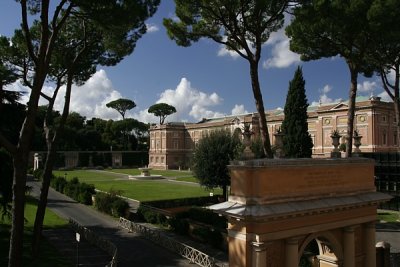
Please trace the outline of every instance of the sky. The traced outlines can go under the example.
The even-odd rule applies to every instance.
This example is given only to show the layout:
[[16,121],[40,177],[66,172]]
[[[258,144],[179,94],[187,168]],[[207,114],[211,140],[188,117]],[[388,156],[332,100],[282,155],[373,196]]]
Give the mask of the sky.
[[[158,118],[147,112],[148,107],[156,103],[167,103],[176,107],[177,113],[167,117],[166,122],[179,121],[196,122],[204,118],[218,117],[252,112],[256,112],[255,101],[252,93],[248,62],[237,54],[228,51],[222,46],[209,39],[203,39],[189,47],[178,47],[174,41],[170,40],[162,23],[163,18],[175,18],[174,0],[163,0],[153,18],[146,20],[147,32],[137,43],[134,51],[116,66],[110,67],[99,66],[96,73],[82,86],[74,86],[71,99],[71,110],[79,113],[89,119],[93,117],[118,120],[122,118],[118,112],[106,107],[106,103],[119,98],[127,98],[136,102],[136,107],[128,112],[126,116],[145,122],[158,122]],[[289,41],[283,29],[271,35],[267,43],[263,45],[259,73],[261,89],[266,110],[284,108],[289,83],[297,67],[302,67],[308,101],[310,105],[335,102],[348,99],[348,93],[350,86],[350,77],[348,69],[343,58],[337,57],[302,63],[299,56],[289,50]],[[11,37],[15,29],[19,27],[21,21],[20,6],[15,0],[0,0],[0,35]],[[365,96],[375,95],[381,96],[382,100],[389,101],[387,94],[383,91],[379,77],[365,78],[359,75],[358,95]],[[18,81],[7,88],[11,90],[20,90],[29,91]],[[63,106],[63,90],[61,90],[55,106],[60,111]],[[46,85],[43,92],[51,92],[53,89],[51,85]],[[47,104],[43,98],[39,104]],[[26,95],[22,101],[26,101]]]

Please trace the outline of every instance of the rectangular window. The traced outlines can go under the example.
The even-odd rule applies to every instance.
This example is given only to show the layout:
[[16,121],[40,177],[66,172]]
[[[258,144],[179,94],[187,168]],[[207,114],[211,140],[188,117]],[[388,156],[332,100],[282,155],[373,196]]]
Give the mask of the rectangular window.
[[398,139],[397,132],[394,132],[393,137],[393,143],[396,147],[398,144]]
[[178,149],[179,147],[179,140],[175,139],[173,141],[173,147],[174,149]]
[[384,145],[387,145],[387,135],[386,131],[383,131],[382,142],[383,140],[382,144]]

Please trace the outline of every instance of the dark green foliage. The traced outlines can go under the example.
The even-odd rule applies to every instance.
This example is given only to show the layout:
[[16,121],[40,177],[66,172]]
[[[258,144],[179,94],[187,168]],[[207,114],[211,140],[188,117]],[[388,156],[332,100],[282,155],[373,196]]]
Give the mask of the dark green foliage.
[[66,179],[63,177],[55,177],[55,178],[51,180],[51,184],[50,185],[57,191],[63,193],[64,191],[65,186],[67,183]]
[[33,178],[37,180],[41,180],[43,175],[43,169],[37,169],[33,171]]
[[94,185],[84,183],[80,183],[78,178],[76,177],[68,181],[63,177],[53,177],[51,180],[50,186],[54,188],[57,191],[64,194],[81,203],[87,205],[92,205],[92,195],[96,194]]
[[143,166],[148,165],[148,161],[149,157],[148,156],[148,152],[141,152],[137,151],[139,152],[132,152],[122,153],[122,165],[125,166],[134,166],[139,167]]
[[150,207],[148,207],[141,205],[138,210],[136,214],[146,222],[154,224],[165,225],[167,225],[167,221],[168,223],[166,216],[156,211]]
[[125,119],[125,115],[126,111],[136,107],[136,105],[134,101],[128,99],[124,99],[122,98],[110,102],[105,105],[109,108],[115,109],[118,113],[119,112],[123,119]]
[[196,228],[192,231],[192,235],[197,239],[203,242],[205,242],[213,246],[214,247],[218,248],[221,246],[222,240],[222,236],[221,232],[216,230],[205,227],[198,227],[200,228]]
[[189,231],[189,224],[187,220],[185,219],[184,219],[177,214],[176,216],[172,217],[168,220],[168,222],[172,230],[177,233],[183,235],[187,235]]
[[126,201],[119,197],[117,196],[118,192],[112,191],[109,193],[98,193],[96,194],[95,205],[96,209],[100,211],[116,217],[126,217],[127,213],[128,208],[129,210],[129,205]]
[[186,211],[179,213],[179,217],[189,219],[198,222],[213,226],[213,227],[223,231],[225,231],[227,227],[227,222],[226,218],[217,214],[210,210],[202,208],[198,208],[194,207]]
[[226,198],[226,188],[230,183],[230,178],[227,166],[230,162],[232,160],[238,157],[241,144],[240,140],[231,136],[229,132],[221,130],[217,130],[210,133],[209,135],[202,138],[195,149],[193,157],[193,172],[195,177],[199,179],[201,185],[211,189],[217,187],[222,187],[224,192],[223,194]]
[[222,196],[218,195],[217,195],[212,196],[196,197],[164,200],[152,201],[140,202],[143,204],[147,206],[155,207],[161,209],[165,209],[179,207],[203,206],[207,206],[213,204],[218,203],[218,199]]
[[1,212],[3,217],[10,214],[11,207],[10,203],[12,199],[13,167],[12,163],[12,159],[8,152],[7,152],[2,148],[0,148],[0,203],[2,211]]
[[307,113],[308,104],[305,92],[305,82],[303,78],[302,69],[298,67],[292,80],[289,85],[289,89],[284,110],[284,119],[282,123],[282,130],[284,134],[283,142],[284,148],[285,156],[289,158],[310,158],[312,154],[312,148],[313,146],[311,137],[308,132]]
[[160,120],[159,121],[161,125],[164,124],[165,118],[169,115],[176,113],[176,109],[174,106],[164,103],[158,103],[149,107],[148,111],[149,113],[153,113],[154,115],[159,117]]
[[112,215],[116,217],[127,217],[127,211],[128,211],[130,206],[129,205],[126,201],[120,198],[117,198],[114,202],[113,200],[111,207]]
[[169,219],[169,222],[171,229],[179,234],[186,235],[189,233],[189,223],[191,222],[195,225],[193,230],[191,234],[194,238],[203,242],[206,242],[217,248],[221,247],[222,241],[222,232],[226,232],[227,224],[227,220],[226,218],[215,213],[210,210],[195,207],[183,212],[181,212]]
[[253,139],[250,146],[251,150],[254,154],[254,156],[256,159],[259,158],[263,158],[265,157],[265,153],[264,153],[262,141],[260,137],[256,137],[258,138]]

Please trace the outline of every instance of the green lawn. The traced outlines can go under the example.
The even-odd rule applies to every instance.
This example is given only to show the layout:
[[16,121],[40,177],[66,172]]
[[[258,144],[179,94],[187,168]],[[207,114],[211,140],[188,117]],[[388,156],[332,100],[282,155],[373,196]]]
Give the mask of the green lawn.
[[[192,172],[188,171],[170,170],[157,170],[153,169],[149,172],[152,174],[165,176],[163,177],[193,177],[193,176]],[[132,175],[138,175],[140,174],[140,170],[136,169],[114,169],[110,170],[106,170],[112,172],[125,174]]]
[[380,221],[391,222],[400,222],[400,213],[395,211],[383,210],[379,210],[378,213],[378,218]]
[[[145,201],[171,199],[204,196],[209,196],[210,191],[203,188],[195,184],[181,184],[174,182],[170,182],[165,179],[159,180],[127,180],[124,178],[119,177],[109,171],[101,172],[90,170],[81,170],[77,171],[54,171],[53,173],[57,176],[66,176],[68,180],[77,177],[82,182],[94,184],[97,189],[108,192],[112,190],[120,191],[122,195],[127,197],[141,201]],[[168,171],[152,171],[151,173],[164,175],[165,174],[177,176],[176,174],[182,174],[181,178],[183,179],[186,174],[186,179],[190,180],[190,172]],[[135,174],[136,170],[125,170],[117,169],[122,173],[126,171],[130,174]],[[221,194],[222,190],[217,189],[212,192],[215,194]]]
[[[37,262],[32,262],[30,255],[30,250],[34,220],[36,211],[36,201],[32,198],[28,198],[25,210],[25,217],[27,221],[25,225],[24,238],[24,245],[23,266],[42,266],[46,267],[59,266],[63,267],[72,266],[67,262],[65,261],[55,248],[44,239],[42,239],[41,246],[41,254]],[[0,221],[0,247],[2,248],[0,251],[0,266],[7,266],[8,262],[8,253],[10,229],[10,221],[6,218],[2,221]],[[44,229],[68,227],[68,222],[62,219],[48,209],[47,208],[44,223]]]

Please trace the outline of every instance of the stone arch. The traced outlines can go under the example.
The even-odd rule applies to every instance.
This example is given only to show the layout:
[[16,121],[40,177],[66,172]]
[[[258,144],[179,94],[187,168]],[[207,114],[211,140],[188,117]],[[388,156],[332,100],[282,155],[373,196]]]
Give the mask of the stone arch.
[[323,232],[315,233],[308,235],[300,245],[299,248],[298,261],[300,261],[300,259],[304,252],[308,244],[314,240],[316,240],[317,243],[319,248],[319,255],[323,255],[326,248],[327,247],[332,250],[338,264],[339,267],[343,261],[344,256],[343,251],[343,247],[341,243],[334,234],[329,231],[325,231]]

